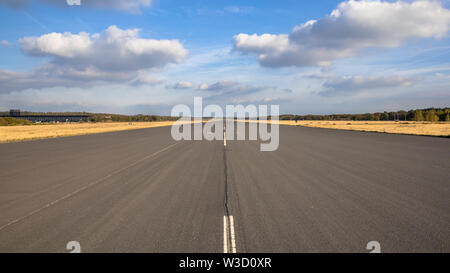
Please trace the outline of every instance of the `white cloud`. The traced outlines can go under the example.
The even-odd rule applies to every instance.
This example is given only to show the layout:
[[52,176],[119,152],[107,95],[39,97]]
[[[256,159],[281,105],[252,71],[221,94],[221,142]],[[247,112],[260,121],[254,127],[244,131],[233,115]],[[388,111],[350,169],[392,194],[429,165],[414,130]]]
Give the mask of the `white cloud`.
[[190,89],[194,87],[194,83],[187,81],[181,81],[179,82],[178,82],[172,85],[168,86],[167,87],[167,88],[178,89]]
[[8,46],[11,44],[6,40],[1,40],[0,43],[0,45],[4,46]]
[[149,70],[155,70],[170,63],[178,63],[184,60],[189,52],[176,40],[158,40],[139,38],[139,30],[135,29],[123,30],[111,25],[104,33],[91,35],[83,32],[78,34],[66,33],[51,33],[36,37],[26,37],[19,40],[22,52],[32,56],[43,56],[49,58],[49,62],[28,73],[20,73],[8,71],[0,71],[0,89],[4,92],[10,92],[14,90],[22,90],[30,88],[41,88],[59,86],[71,87],[86,86],[109,83],[124,83],[132,85],[153,85],[161,83],[149,74]]
[[323,85],[326,89],[318,93],[323,96],[346,95],[354,95],[359,93],[368,91],[372,90],[381,89],[391,91],[392,88],[403,87],[407,87],[412,85],[420,79],[416,77],[390,76],[374,76],[370,77],[364,76],[347,76],[343,77],[335,77],[328,80],[323,83]]
[[270,67],[291,66],[326,66],[336,59],[357,55],[363,48],[391,48],[400,46],[411,39],[430,38],[443,38],[450,29],[450,11],[446,9],[437,1],[416,1],[411,3],[400,1],[395,2],[375,1],[350,1],[341,3],[330,15],[318,20],[312,20],[295,27],[289,35],[284,34],[276,35],[269,34],[257,35],[239,34],[233,37],[235,50],[245,53],[256,53],[261,65]]
[[201,84],[199,88],[199,90],[206,91],[218,91],[229,90],[233,89],[238,86],[238,83],[237,82],[229,81],[220,81],[209,85],[205,83]]
[[42,66],[29,72],[17,72],[5,70],[0,70],[0,93],[7,93],[29,89],[39,89],[55,87],[81,87],[85,88],[95,86],[117,84],[124,84],[134,86],[140,86],[145,85],[154,86],[163,82],[155,78],[145,70],[131,71],[103,71],[91,66],[81,69],[73,68],[69,66],[62,66],[49,63]]
[[144,71],[140,71],[139,73],[138,71],[138,76],[131,81],[130,80],[130,85],[136,86],[147,85],[153,86],[159,84],[163,82],[160,80],[155,79],[152,75]]
[[76,5],[78,6],[81,5],[81,0],[66,0],[66,3],[71,6]]
[[[146,8],[151,6],[151,0],[80,0],[66,0],[68,1],[60,0],[37,0],[36,2],[43,4],[48,4],[57,6],[62,7],[70,7],[69,2],[78,5],[83,8],[85,7],[89,8],[112,9],[121,11],[134,12],[140,12],[142,8]],[[33,0],[2,0],[0,3],[12,8],[23,8],[30,4]]]
[[29,72],[17,72],[5,70],[0,70],[0,93],[9,93],[13,91],[18,91],[28,89],[38,89],[54,87],[88,87],[101,84],[128,83],[133,84],[133,81],[139,79],[139,72],[101,71],[92,67],[88,67],[82,70],[76,69],[66,66],[59,66],[51,64],[46,64]]
[[286,50],[289,46],[289,39],[288,35],[277,35],[267,34],[259,35],[255,34],[251,35],[245,34],[239,34],[233,37],[235,49],[244,52],[254,52],[262,55],[263,56],[268,53],[275,52],[281,52]]
[[20,45],[23,52],[29,55],[40,56],[51,56],[63,58],[75,58],[86,53],[92,44],[91,38],[88,33],[84,33],[74,34],[66,32],[67,33],[51,33],[43,35],[39,37],[25,37],[19,40]]
[[209,84],[204,83],[200,84],[199,89],[200,90],[207,90],[208,89],[208,85]]
[[139,30],[135,29],[122,30],[115,26],[110,26],[104,33],[91,35],[87,33],[82,32],[78,34],[66,33],[51,33],[43,35],[39,37],[26,37],[19,40],[22,51],[26,54],[34,56],[47,56],[52,58],[52,63],[67,65],[80,68],[93,67],[101,70],[120,71],[128,71],[160,67],[170,63],[179,63],[184,60],[188,53],[178,40],[159,40],[138,38]]

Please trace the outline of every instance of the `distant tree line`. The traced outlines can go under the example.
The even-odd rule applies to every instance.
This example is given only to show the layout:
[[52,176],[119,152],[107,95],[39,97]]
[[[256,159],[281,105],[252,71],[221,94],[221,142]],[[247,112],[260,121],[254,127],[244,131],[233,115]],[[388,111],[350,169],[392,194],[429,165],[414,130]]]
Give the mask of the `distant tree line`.
[[178,119],[178,117],[163,116],[155,115],[128,115],[108,114],[89,114],[89,121],[92,122],[106,122],[110,121],[115,122],[144,122],[165,121],[173,121]]
[[[337,120],[370,121],[427,121],[431,122],[446,121],[450,121],[450,108],[446,107],[447,108],[433,108],[391,112],[383,112],[360,114],[342,114],[320,115],[281,115],[279,120]],[[89,115],[88,121],[93,122],[141,122],[164,121],[173,121],[178,119],[178,117],[153,115],[125,115],[101,113],[75,112],[32,112],[22,111],[20,115],[53,115],[57,116],[78,115]],[[27,121],[19,121],[15,119],[8,119],[2,118],[1,125],[22,123]],[[9,112],[0,112],[0,115],[9,115]]]
[[[83,115],[87,115],[90,122],[141,122],[164,121],[170,121],[177,120],[178,117],[165,116],[153,115],[125,115],[115,114],[99,113],[77,112],[37,112],[21,111],[21,115],[26,116],[31,116],[35,115],[37,116],[41,115],[52,116],[64,116]],[[0,116],[3,115],[9,115],[9,112],[0,112]]]
[[429,108],[427,109],[421,109],[405,111],[387,112],[383,112],[360,114],[343,114],[321,115],[281,115],[279,120],[342,120],[365,121],[427,121],[431,122],[446,121],[450,121],[450,108]]

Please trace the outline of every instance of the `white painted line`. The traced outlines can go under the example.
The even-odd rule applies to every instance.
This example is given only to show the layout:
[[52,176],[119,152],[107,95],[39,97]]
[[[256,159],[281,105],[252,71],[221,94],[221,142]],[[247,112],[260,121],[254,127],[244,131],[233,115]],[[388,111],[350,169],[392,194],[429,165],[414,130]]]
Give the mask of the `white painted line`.
[[224,253],[228,253],[228,229],[227,216],[224,216],[223,219],[223,243]]
[[236,253],[236,239],[234,227],[234,220],[233,216],[224,216],[223,219],[223,243],[224,253]]
[[104,181],[108,178],[129,168],[134,166],[143,161],[156,155],[173,147],[177,145],[182,142],[177,142],[166,147],[154,153],[144,157],[137,161],[127,166],[112,172],[109,174],[95,181],[76,190],[72,192],[41,207],[23,216],[9,222],[1,226],[0,227],[0,231],[7,227],[22,221],[38,213],[43,210],[52,206],[81,192],[98,184]]
[[234,224],[234,220],[233,216],[229,216],[230,224],[230,229],[231,245],[231,253],[236,253],[236,248],[235,237]]
[[226,132],[224,132],[224,146],[227,146],[226,137]]

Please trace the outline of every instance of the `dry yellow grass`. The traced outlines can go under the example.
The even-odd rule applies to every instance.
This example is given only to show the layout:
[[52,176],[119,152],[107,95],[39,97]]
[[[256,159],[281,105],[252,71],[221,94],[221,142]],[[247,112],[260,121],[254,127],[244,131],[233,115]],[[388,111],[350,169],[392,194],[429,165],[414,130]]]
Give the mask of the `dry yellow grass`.
[[[22,126],[0,126],[0,142],[8,142],[60,137],[101,133],[117,131],[141,129],[155,127],[170,126],[175,122],[171,121],[163,122],[135,122],[131,123],[123,122],[97,123],[76,123],[46,124]],[[450,136],[450,122],[433,123],[427,122],[415,122],[411,121],[405,122],[383,121],[297,121],[286,121],[280,120],[279,124],[284,125],[314,127],[349,130],[366,131],[399,134],[425,135],[436,136]]]
[[397,134],[425,135],[432,136],[450,136],[450,122],[441,122],[437,123],[425,122],[403,121],[330,121],[298,121],[297,123],[294,121],[280,121],[280,125],[287,125],[325,128],[347,130],[365,131],[374,132],[379,132]]
[[131,130],[155,127],[169,126],[173,125],[173,121],[166,121],[162,122],[134,122],[130,123],[124,122],[96,123],[74,123],[46,124],[22,126],[0,126],[0,142],[6,142],[30,140],[34,139],[51,138],[59,137],[92,134],[127,130]]

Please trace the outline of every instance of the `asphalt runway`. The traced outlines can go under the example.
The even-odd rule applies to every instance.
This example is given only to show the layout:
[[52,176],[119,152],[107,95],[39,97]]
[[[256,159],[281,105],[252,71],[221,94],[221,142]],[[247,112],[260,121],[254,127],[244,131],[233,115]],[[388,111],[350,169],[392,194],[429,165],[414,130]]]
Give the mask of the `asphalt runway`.
[[0,144],[0,252],[68,252],[66,246],[69,241],[80,242],[82,252],[188,252],[203,253],[246,252],[370,252],[366,248],[368,241],[378,241],[382,252],[450,252],[450,139],[442,138],[331,130],[327,129],[280,126],[280,148],[273,152],[260,152],[260,141],[227,141],[227,146],[221,141],[173,141],[169,127],[155,128],[15,143]]

